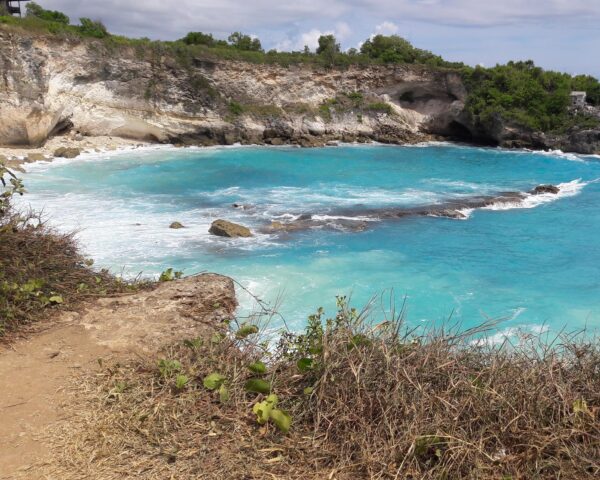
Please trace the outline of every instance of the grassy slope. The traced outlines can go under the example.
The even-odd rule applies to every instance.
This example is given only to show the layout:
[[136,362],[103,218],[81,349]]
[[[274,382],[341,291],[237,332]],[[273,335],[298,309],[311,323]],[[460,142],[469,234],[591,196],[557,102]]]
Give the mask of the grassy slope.
[[[89,477],[109,479],[132,473],[137,478],[335,478],[339,479],[380,478],[573,479],[592,479],[600,476],[600,343],[565,336],[548,348],[547,340],[531,337],[517,346],[494,346],[473,340],[481,331],[451,335],[438,331],[417,337],[400,333],[401,319],[389,320],[373,328],[369,317],[351,310],[342,299],[335,318],[325,321],[319,313],[311,319],[304,335],[285,334],[274,351],[261,346],[259,334],[240,335],[240,326],[230,330],[225,324],[213,338],[192,339],[166,348],[161,356],[125,364],[108,364],[101,375],[91,376],[80,391],[85,407],[61,435],[70,441],[57,443],[63,453],[56,466],[61,478],[75,478],[74,471],[85,472]],[[209,374],[221,374],[227,395],[214,384],[206,381]],[[251,390],[247,381],[259,379],[266,386],[263,394]],[[292,419],[290,432],[281,432],[281,416]],[[269,390],[278,400],[268,415]],[[260,423],[256,406],[268,413]],[[264,362],[265,371],[257,373],[257,362]]]

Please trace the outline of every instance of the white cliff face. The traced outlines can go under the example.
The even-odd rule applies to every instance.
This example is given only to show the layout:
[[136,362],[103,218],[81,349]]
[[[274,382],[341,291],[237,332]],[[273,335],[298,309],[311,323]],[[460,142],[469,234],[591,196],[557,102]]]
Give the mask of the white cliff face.
[[[462,110],[465,93],[459,78],[455,74],[430,71],[422,67],[404,66],[351,67],[345,70],[299,66],[260,65],[241,62],[195,59],[192,66],[182,66],[170,58],[141,55],[130,47],[112,51],[102,42],[37,35],[0,27],[0,145],[40,145],[51,135],[71,128],[88,135],[110,135],[143,140],[206,143],[258,142],[278,138],[285,142],[316,137],[361,137],[393,141],[419,140],[429,124],[440,119],[442,123]],[[349,92],[361,92],[366,102],[390,105],[388,111],[364,111],[352,105],[334,104],[324,112],[322,104]],[[403,102],[400,95],[412,89],[419,94],[419,101]],[[233,101],[248,107],[241,113],[231,112],[228,106]]]

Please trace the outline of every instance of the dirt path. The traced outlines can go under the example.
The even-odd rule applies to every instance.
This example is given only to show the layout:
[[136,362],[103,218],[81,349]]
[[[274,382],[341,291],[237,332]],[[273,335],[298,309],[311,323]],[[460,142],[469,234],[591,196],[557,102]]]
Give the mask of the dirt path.
[[207,274],[161,285],[153,291],[146,291],[125,297],[101,299],[90,305],[80,313],[66,312],[51,327],[15,344],[10,348],[0,348],[0,480],[19,478],[34,479],[41,478],[40,467],[53,456],[46,433],[48,428],[62,421],[68,421],[70,414],[69,386],[83,373],[98,367],[98,358],[154,353],[163,345],[182,339],[195,337],[218,322],[231,316],[235,308],[235,294],[232,280],[222,276]]

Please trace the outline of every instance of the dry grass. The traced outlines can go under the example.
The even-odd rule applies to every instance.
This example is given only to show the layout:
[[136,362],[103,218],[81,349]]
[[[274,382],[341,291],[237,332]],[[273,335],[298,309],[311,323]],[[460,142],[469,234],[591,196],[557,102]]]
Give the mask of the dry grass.
[[[600,476],[600,350],[598,341],[570,336],[550,341],[535,337],[521,338],[517,345],[494,346],[481,340],[481,330],[454,335],[435,330],[418,337],[400,333],[401,320],[386,321],[374,327],[367,317],[347,308],[343,302],[335,319],[324,322],[316,315],[303,336],[285,334],[274,352],[266,350],[258,343],[229,336],[217,341],[175,346],[166,350],[161,358],[180,361],[181,370],[164,375],[157,366],[157,358],[140,360],[126,365],[112,364],[84,385],[82,414],[69,422],[54,473],[63,478],[191,478],[247,478],[524,479],[591,479]],[[253,375],[246,366],[262,357],[269,367],[263,378],[272,382],[272,391],[278,395],[281,407],[293,416],[292,430],[285,436],[270,423],[258,425],[251,407],[265,395],[246,392],[243,384]],[[219,395],[204,388],[202,378],[215,371],[226,376],[231,399],[222,404]],[[297,360],[311,357],[312,368],[300,372]],[[185,374],[190,381],[180,390],[175,385],[177,374]],[[306,387],[315,388],[309,395],[303,391]]]

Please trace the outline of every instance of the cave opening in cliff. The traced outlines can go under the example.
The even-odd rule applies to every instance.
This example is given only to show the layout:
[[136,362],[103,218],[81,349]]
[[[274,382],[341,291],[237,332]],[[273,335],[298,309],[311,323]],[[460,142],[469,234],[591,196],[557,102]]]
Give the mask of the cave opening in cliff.
[[454,120],[448,125],[447,132],[448,137],[454,140],[468,142],[473,142],[473,135],[471,131],[467,127],[460,123]]

